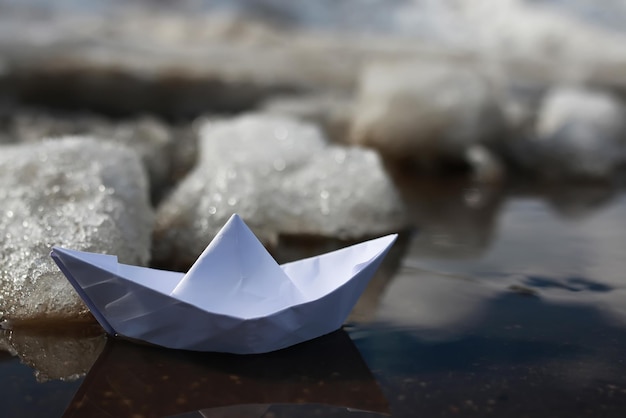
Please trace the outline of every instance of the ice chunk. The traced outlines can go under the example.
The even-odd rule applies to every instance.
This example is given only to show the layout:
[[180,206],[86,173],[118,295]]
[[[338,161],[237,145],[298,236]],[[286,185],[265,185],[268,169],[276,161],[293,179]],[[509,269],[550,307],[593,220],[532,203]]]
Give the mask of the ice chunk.
[[451,62],[441,63],[426,63],[422,60],[372,64],[363,72],[350,132],[350,142],[378,149],[383,154],[394,159],[414,161],[427,168],[435,167],[445,160],[462,160],[466,149],[473,145],[495,140],[504,129],[504,119],[501,113],[496,92],[485,77],[475,69],[455,65]]
[[303,120],[315,123],[323,129],[328,138],[335,142],[342,143],[347,142],[347,133],[351,117],[353,102],[352,97],[336,94],[317,94],[294,96],[281,96],[273,97],[263,103],[262,110],[268,114],[290,116]]
[[55,245],[87,251],[117,254],[121,263],[144,264],[148,262],[153,214],[149,204],[146,174],[136,154],[125,147],[93,141],[88,139],[68,138],[32,144],[0,146],[0,256],[0,316],[14,321],[38,319],[44,316],[48,319],[75,317],[87,312],[79,298],[49,257],[50,248]]
[[609,178],[614,171],[626,162],[626,109],[620,100],[608,93],[580,88],[560,88],[556,87],[549,92],[542,103],[536,127],[536,139],[530,143],[538,154],[538,159],[535,163],[545,176],[552,177],[580,177],[602,179]]
[[296,121],[290,118],[266,115],[247,115],[230,120],[207,123],[201,131],[201,152],[199,165],[158,209],[155,239],[155,258],[158,264],[173,261],[182,265],[191,264],[204,249],[214,235],[233,213],[238,213],[263,242],[275,242],[279,234],[297,234],[318,235],[348,239],[380,234],[402,228],[406,221],[403,204],[392,182],[385,172],[377,154],[363,149],[329,146],[316,128],[310,124]]
[[123,144],[134,150],[140,155],[149,175],[153,197],[158,197],[163,189],[167,187],[172,175],[173,133],[170,128],[156,118],[145,116],[122,121],[113,121],[106,118],[88,114],[65,114],[52,116],[47,114],[33,111],[21,111],[7,118],[4,129],[0,129],[0,142],[18,143],[39,141],[48,138],[58,138],[70,135],[80,135]]

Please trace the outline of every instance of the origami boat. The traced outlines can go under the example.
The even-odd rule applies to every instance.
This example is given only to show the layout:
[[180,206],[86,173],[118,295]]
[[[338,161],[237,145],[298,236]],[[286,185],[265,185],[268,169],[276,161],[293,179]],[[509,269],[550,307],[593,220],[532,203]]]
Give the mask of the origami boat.
[[116,256],[84,252],[54,247],[51,256],[107,333],[174,349],[250,354],[274,351],[327,334],[340,328],[398,235],[389,235],[318,256],[280,265],[275,261],[238,215],[233,215],[186,274],[118,263]]

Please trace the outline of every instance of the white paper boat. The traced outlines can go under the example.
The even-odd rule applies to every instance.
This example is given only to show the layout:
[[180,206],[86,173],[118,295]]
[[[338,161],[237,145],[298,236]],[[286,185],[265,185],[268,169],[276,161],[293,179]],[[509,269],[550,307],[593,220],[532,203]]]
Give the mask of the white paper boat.
[[319,256],[278,265],[238,215],[233,215],[186,274],[127,265],[118,263],[116,256],[84,252],[54,247],[51,256],[107,333],[147,342],[168,348],[248,354],[273,351],[324,335],[340,328],[396,238],[395,234],[368,241]]

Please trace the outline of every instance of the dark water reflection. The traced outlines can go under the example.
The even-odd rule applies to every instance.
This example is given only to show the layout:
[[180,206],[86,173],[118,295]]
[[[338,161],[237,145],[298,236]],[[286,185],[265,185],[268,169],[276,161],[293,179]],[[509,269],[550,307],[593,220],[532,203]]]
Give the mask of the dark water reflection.
[[63,417],[109,417],[132,416],[154,417],[177,415],[186,411],[202,410],[204,416],[260,416],[275,404],[300,404],[299,413],[317,409],[310,404],[333,405],[345,412],[346,408],[383,413],[388,412],[387,403],[377,384],[352,341],[343,330],[279,352],[262,355],[243,356],[184,352],[137,345],[122,341],[110,341],[90,371]]
[[[65,416],[136,416],[227,417],[339,416],[366,417],[390,410],[392,416],[453,416],[562,417],[582,416],[623,417],[626,407],[626,194],[601,187],[562,188],[555,191],[519,188],[511,192],[477,189],[460,185],[429,191],[413,183],[414,200],[408,202],[422,228],[419,233],[405,233],[355,310],[346,332],[268,356],[240,357],[189,354],[131,345],[123,342],[104,344],[93,335],[59,336],[57,340],[16,330],[10,338],[0,335],[0,346],[19,354],[29,367],[20,364],[17,358],[0,349],[0,389],[3,393],[3,416],[61,416],[72,401]],[[285,238],[274,252],[288,260],[343,244]],[[63,370],[75,378],[85,372],[102,351],[88,377],[70,381],[57,380]],[[182,390],[186,404],[177,409],[175,392]],[[139,405],[158,406],[158,412],[140,409]],[[187,387],[199,381],[198,393]]]
[[80,381],[67,382],[61,381],[37,382],[32,369],[19,363],[18,358],[12,357],[8,362],[4,356],[0,361],[0,389],[2,396],[0,406],[0,417],[41,417],[45,416],[56,417],[61,416],[73,394],[80,385]]

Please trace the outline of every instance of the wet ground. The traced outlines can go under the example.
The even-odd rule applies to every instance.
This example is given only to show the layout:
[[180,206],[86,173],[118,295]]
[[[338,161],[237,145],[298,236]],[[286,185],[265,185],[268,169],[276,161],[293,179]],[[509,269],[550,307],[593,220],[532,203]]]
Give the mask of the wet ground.
[[[393,416],[622,417],[626,412],[626,232],[626,194],[596,187],[558,188],[549,192],[517,190],[507,194],[490,195],[487,190],[467,189],[461,194],[434,193],[426,205],[414,201],[414,210],[431,217],[422,229],[405,233],[361,300],[344,331],[273,354],[247,357],[177,352],[105,340],[98,329],[79,327],[61,332],[55,325],[38,331],[18,329],[1,337],[9,340],[22,359],[0,350],[1,416],[141,417],[160,416],[208,417],[373,416],[389,413]],[[313,252],[328,244],[285,240],[278,258],[298,257],[298,248]]]

